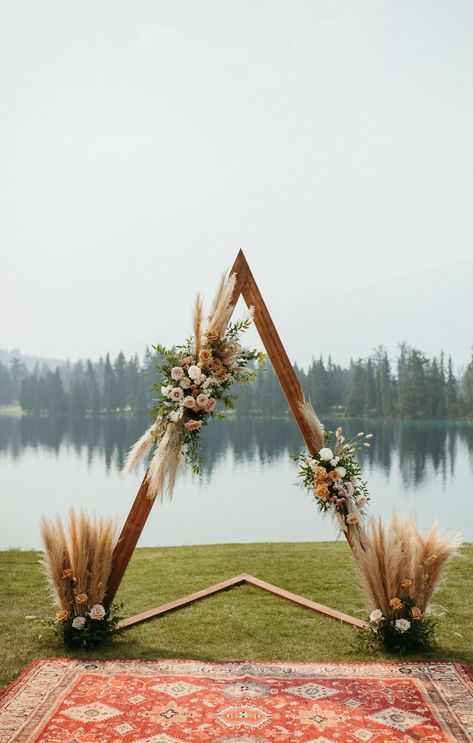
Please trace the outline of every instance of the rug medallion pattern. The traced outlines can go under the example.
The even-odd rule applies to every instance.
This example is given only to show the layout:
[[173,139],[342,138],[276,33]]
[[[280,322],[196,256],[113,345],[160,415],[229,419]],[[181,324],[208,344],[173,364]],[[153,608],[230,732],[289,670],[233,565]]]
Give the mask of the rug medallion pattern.
[[0,743],[181,743],[188,741],[207,743],[257,743],[287,741],[311,743],[391,743],[466,741],[473,742],[473,677],[468,667],[453,663],[261,663],[249,661],[217,664],[194,661],[151,661],[50,659],[32,664],[16,682],[4,692],[0,700]]

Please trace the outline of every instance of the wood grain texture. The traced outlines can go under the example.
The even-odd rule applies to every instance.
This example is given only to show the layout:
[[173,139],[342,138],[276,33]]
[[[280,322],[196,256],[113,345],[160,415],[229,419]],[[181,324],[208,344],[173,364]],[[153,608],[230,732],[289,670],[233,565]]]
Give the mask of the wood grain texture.
[[365,622],[339,611],[335,610],[259,579],[248,574],[244,573],[202,590],[135,615],[121,621],[119,625],[120,629],[128,628],[183,607],[203,598],[228,589],[236,585],[248,584],[261,589],[311,611],[318,613],[354,627],[362,628],[367,626]]

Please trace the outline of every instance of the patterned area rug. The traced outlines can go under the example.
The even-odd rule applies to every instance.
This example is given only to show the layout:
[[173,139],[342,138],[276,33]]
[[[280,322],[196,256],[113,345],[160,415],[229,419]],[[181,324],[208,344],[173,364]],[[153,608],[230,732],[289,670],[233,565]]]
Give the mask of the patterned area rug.
[[55,743],[177,743],[184,741],[222,743],[256,743],[286,741],[318,743],[369,743],[473,741],[473,678],[471,669],[459,664],[439,662],[363,663],[262,663],[250,661],[217,664],[198,661],[168,661],[51,659],[34,662],[0,697],[0,741]]

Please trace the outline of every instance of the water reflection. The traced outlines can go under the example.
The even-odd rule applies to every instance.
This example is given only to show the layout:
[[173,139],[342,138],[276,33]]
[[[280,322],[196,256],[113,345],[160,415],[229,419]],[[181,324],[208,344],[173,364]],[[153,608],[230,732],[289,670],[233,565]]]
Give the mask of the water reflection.
[[[365,463],[389,475],[393,466],[397,468],[404,487],[418,487],[434,476],[444,478],[455,471],[460,448],[462,457],[468,452],[468,469],[473,471],[473,425],[465,422],[423,421],[367,421],[353,419],[342,421],[345,434],[351,436],[362,430],[373,432],[372,446],[364,454]],[[103,460],[106,471],[119,470],[130,446],[142,433],[147,424],[147,417],[67,418],[17,418],[0,417],[0,455],[19,460],[30,449],[42,449],[59,455],[62,449],[71,448],[81,455],[85,454],[89,465],[94,459]],[[231,452],[235,462],[270,463],[299,451],[302,447],[300,435],[293,419],[265,419],[236,417],[225,422],[214,421],[205,429],[203,437],[204,479],[208,480],[219,463]],[[333,428],[340,424],[340,420],[325,419],[326,426]]]

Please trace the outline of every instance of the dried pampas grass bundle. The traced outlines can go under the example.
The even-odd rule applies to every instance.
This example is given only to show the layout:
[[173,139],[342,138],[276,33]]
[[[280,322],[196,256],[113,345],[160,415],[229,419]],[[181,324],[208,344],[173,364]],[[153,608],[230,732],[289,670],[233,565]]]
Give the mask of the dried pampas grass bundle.
[[169,497],[172,495],[173,489],[180,465],[183,459],[182,448],[182,426],[178,423],[169,422],[164,433],[157,446],[149,466],[146,476],[148,483],[148,497],[153,499],[158,496],[162,497],[167,493]]
[[[83,511],[77,513],[71,509],[68,522],[65,526],[58,516],[55,520],[43,518],[40,529],[44,551],[42,565],[58,608],[72,614],[86,614],[88,607],[103,603],[108,579],[111,571],[113,550],[116,542],[116,526],[114,520],[88,515]],[[86,596],[86,602],[76,601],[79,596]]]
[[371,607],[381,611],[385,618],[396,616],[396,600],[413,605],[424,614],[433,595],[438,586],[444,569],[449,559],[456,554],[461,544],[461,536],[456,532],[443,532],[435,524],[424,537],[420,533],[413,517],[399,517],[394,514],[389,525],[384,525],[380,517],[370,519],[369,527],[363,540],[363,549],[356,552],[356,560],[366,597]]
[[150,427],[132,447],[126,457],[124,465],[122,469],[122,474],[130,474],[136,467],[156,442],[156,438],[158,431],[158,427],[156,423]]
[[311,439],[316,451],[319,452],[324,446],[324,429],[312,405],[309,400],[305,399],[300,404],[300,409],[305,421],[309,427],[311,435]]
[[220,283],[208,320],[208,330],[216,334],[220,338],[224,333],[233,311],[233,307],[232,300],[236,282],[236,274],[234,273]]

